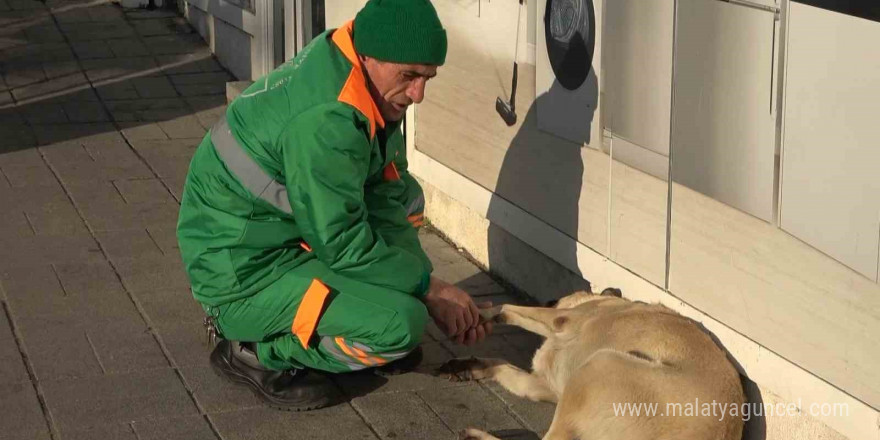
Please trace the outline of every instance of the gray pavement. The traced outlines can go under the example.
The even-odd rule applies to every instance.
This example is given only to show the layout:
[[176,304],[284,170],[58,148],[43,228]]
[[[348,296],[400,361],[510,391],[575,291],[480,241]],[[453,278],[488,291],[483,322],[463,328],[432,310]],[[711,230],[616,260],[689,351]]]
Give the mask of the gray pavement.
[[[214,375],[208,364],[209,350],[201,326],[203,314],[189,292],[174,233],[180,193],[191,154],[210,125],[225,108],[225,83],[234,79],[215,61],[206,45],[181,18],[167,11],[126,10],[103,1],[0,0],[0,301],[0,439],[228,439],[449,439],[465,425],[500,431],[504,438],[535,439],[547,429],[554,407],[518,399],[490,383],[452,383],[425,373],[452,356],[501,356],[526,366],[539,339],[516,329],[501,328],[482,345],[469,349],[452,344],[432,325],[423,345],[427,357],[422,371],[385,379],[366,374],[338,376],[337,383],[351,399],[343,405],[307,413],[288,413],[267,408],[246,389],[227,384]],[[424,231],[421,236],[440,276],[496,303],[516,300],[438,236]]]

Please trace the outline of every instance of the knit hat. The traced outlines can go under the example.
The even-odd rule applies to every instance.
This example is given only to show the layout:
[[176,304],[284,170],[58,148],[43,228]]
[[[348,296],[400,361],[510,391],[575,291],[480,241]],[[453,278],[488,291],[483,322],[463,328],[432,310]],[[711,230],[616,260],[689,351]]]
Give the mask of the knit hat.
[[354,21],[354,48],[359,54],[372,57],[383,61],[398,63],[444,65],[447,49],[447,37],[434,7],[429,0],[369,0],[367,4],[360,10]]

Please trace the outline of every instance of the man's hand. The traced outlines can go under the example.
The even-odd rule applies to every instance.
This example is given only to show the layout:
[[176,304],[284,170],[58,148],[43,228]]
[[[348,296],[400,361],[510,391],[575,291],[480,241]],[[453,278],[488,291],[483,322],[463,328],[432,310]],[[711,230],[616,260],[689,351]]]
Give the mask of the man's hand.
[[[455,286],[433,277],[432,276],[430,288],[424,299],[428,312],[441,329],[448,336],[460,344],[471,345],[484,339],[492,331],[492,324],[488,322],[480,322],[479,309],[468,294]],[[479,308],[491,307],[491,303],[485,303]]]

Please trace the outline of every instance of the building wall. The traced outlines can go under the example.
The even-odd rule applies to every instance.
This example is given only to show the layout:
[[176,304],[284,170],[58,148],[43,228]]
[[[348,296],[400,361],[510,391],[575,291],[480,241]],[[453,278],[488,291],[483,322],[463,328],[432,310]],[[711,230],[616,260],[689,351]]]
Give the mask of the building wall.
[[[605,11],[620,22],[643,23],[639,29],[655,33],[663,57],[650,58],[646,67],[634,68],[622,58],[597,70],[603,102],[613,107],[599,112],[603,137],[584,146],[551,135],[535,127],[534,69],[520,65],[516,126],[506,127],[495,112],[495,97],[508,97],[512,47],[485,34],[488,28],[510,37],[513,29],[501,11],[495,18],[470,13],[469,3],[435,0],[451,35],[448,62],[429,86],[426,101],[410,113],[412,168],[428,189],[431,221],[490,268],[543,301],[575,289],[584,278],[602,285],[628,285],[631,298],[654,298],[709,324],[764,395],[785,402],[800,402],[804,420],[784,416],[766,424],[766,438],[879,438],[880,352],[871,349],[880,330],[880,290],[875,257],[858,266],[814,238],[846,232],[851,220],[865,230],[857,241],[863,256],[880,255],[880,208],[875,207],[876,177],[876,124],[865,123],[876,111],[880,81],[873,60],[880,23],[809,6],[782,1],[779,22],[771,11],[706,0],[690,11],[689,39],[702,39],[702,47],[676,45],[678,53],[704,57],[672,60],[672,28],[631,8]],[[627,40],[627,33],[605,31],[604,60],[627,51],[635,59],[650,48],[651,39]],[[807,403],[847,402],[854,412],[848,416],[806,416]],[[734,63],[739,75],[734,75],[727,55],[746,54],[757,45],[766,58],[754,63]],[[787,166],[799,166],[821,191],[810,191]],[[761,180],[736,172],[753,172],[747,154],[760,158]],[[831,66],[814,56],[824,50],[839,54]],[[676,169],[676,155],[706,154],[698,161],[680,160]],[[720,178],[742,180],[726,189],[714,185]],[[822,200],[810,203],[814,192],[838,211],[822,211]],[[712,165],[734,174],[708,173],[699,168]],[[656,86],[633,90],[626,87],[652,80]],[[663,118],[671,129],[669,142],[663,142]],[[738,126],[752,134],[736,137],[729,128]],[[640,102],[650,102],[655,111],[631,108]],[[690,96],[688,87],[703,87],[703,93]],[[727,50],[710,52],[714,40]],[[795,225],[811,230],[813,235],[799,232]],[[839,138],[847,140],[841,147],[830,140]],[[817,128],[823,136],[806,136]],[[798,153],[799,162],[785,156]]]

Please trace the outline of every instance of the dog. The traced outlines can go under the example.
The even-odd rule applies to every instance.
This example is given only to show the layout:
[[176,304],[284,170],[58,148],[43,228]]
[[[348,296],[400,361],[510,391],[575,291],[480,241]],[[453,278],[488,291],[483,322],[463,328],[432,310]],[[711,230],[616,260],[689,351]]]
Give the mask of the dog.
[[[529,307],[505,304],[484,310],[483,318],[499,323],[517,326],[546,338],[534,355],[531,374],[503,360],[476,358],[450,360],[437,371],[453,380],[494,380],[513,394],[533,400],[557,403],[553,421],[542,440],[740,440],[743,428],[743,419],[734,415],[733,405],[741,409],[745,399],[739,374],[724,352],[698,324],[661,305],[623,300],[620,289],[608,288],[598,295],[584,290],[559,299],[555,307]],[[475,429],[468,429],[459,434],[462,440],[499,440],[488,433]],[[625,410],[640,406],[639,414]],[[651,404],[656,411],[649,414]]]

